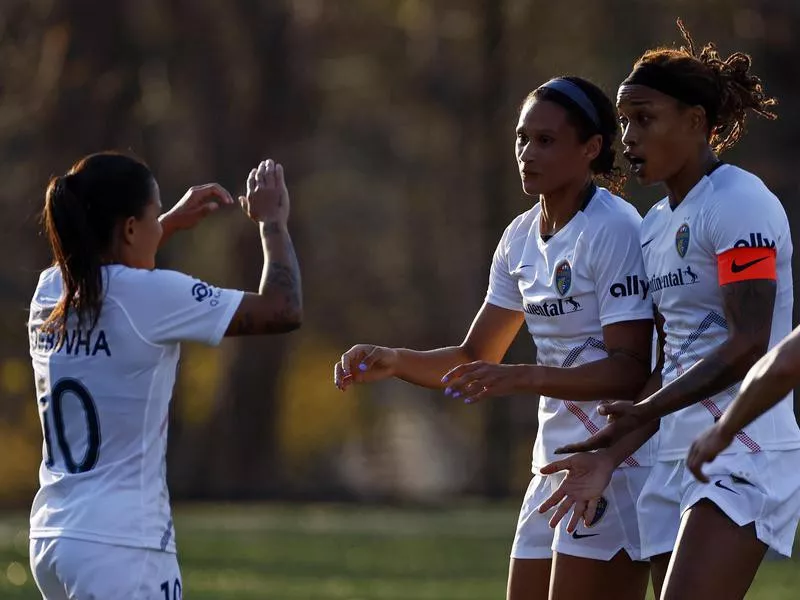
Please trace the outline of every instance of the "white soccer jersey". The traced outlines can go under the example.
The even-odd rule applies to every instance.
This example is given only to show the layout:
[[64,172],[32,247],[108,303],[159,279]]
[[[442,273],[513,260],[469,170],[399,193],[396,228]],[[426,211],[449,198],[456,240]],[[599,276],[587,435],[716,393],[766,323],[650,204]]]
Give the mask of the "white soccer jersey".
[[[721,165],[709,175],[702,178],[673,211],[665,198],[647,213],[642,225],[641,242],[650,291],[659,312],[664,316],[666,341],[663,380],[665,386],[726,341],[728,333],[719,281],[718,255],[733,248],[744,247],[774,247],[777,252],[777,293],[774,306],[770,348],[790,332],[793,300],[791,263],[792,243],[787,217],[779,201],[755,175],[730,165]],[[718,418],[740,390],[737,384],[712,397],[662,418],[660,432],[659,460],[684,459],[692,442]],[[792,394],[738,434],[735,441],[724,453],[756,452],[760,450],[782,450],[800,447],[800,436],[793,412]]]
[[74,315],[70,317],[64,342],[57,346],[53,335],[40,332],[40,327],[62,294],[62,276],[56,267],[42,272],[31,306],[29,322],[30,350],[44,435],[43,461],[39,470],[40,488],[33,501],[30,538],[65,537],[110,544],[176,551],[166,478],[166,459],[168,412],[182,340],[190,340],[214,345],[220,342],[243,296],[243,292],[212,287],[181,273],[162,270],[138,270],[116,265],[103,268],[105,294],[99,320],[94,330],[77,329]]
[[[639,243],[640,216],[631,205],[603,188],[598,188],[591,200],[571,221],[545,243],[540,234],[540,203],[516,218],[505,231],[494,254],[486,302],[503,308],[524,311],[527,326],[536,346],[538,364],[556,367],[573,367],[608,357],[601,327],[619,322],[652,318],[652,304],[648,293]],[[533,471],[558,458],[553,452],[558,446],[583,440],[603,427],[607,420],[596,412],[600,401],[576,402],[541,396],[539,406],[539,428],[533,452]],[[652,443],[648,442],[623,464],[629,466],[650,465],[653,459]]]

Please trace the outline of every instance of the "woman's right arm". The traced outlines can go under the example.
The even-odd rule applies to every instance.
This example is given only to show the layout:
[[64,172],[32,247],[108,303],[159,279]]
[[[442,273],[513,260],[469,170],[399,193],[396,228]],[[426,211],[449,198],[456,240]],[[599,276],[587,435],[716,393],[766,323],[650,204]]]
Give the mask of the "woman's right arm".
[[[596,452],[610,457],[614,469],[618,466],[651,438],[659,430],[660,420],[655,419],[634,430],[609,446]],[[662,386],[662,372],[665,360],[665,347],[664,318],[656,309],[654,313],[657,338],[656,347],[656,363],[646,383],[632,404],[642,401],[658,391]],[[555,450],[555,454],[569,454],[579,452],[586,452],[592,449],[591,444],[596,436],[592,436],[586,440],[570,444]],[[605,408],[601,405],[598,410],[602,415]]]
[[361,344],[353,347],[345,353],[335,367],[334,380],[337,387],[344,391],[353,383],[365,383],[395,377],[414,384],[430,388],[443,388],[442,377],[450,370],[463,363],[480,360],[497,363],[501,361],[524,321],[524,313],[503,308],[485,302],[476,316],[464,341],[460,345],[424,351]]
[[259,224],[264,260],[264,264],[258,293],[245,293],[225,333],[226,336],[285,333],[300,328],[303,316],[301,277],[299,266],[288,228],[288,222],[290,203],[282,166],[268,159],[251,171],[247,183],[247,195],[238,199],[249,217]]
[[[544,466],[540,470],[541,474],[546,475],[567,471],[559,486],[537,509],[539,513],[544,513],[558,506],[548,523],[553,529],[572,508],[572,514],[567,527],[568,532],[573,532],[582,517],[585,523],[591,523],[594,518],[598,500],[610,482],[614,470],[658,431],[660,420],[655,420],[628,434],[610,447],[592,452],[583,451],[581,442],[556,449],[556,453],[574,453],[567,457]],[[634,402],[648,397],[657,391],[662,385],[662,372],[665,356],[664,319],[656,309],[654,313],[657,336],[656,351],[656,363],[650,377]]]

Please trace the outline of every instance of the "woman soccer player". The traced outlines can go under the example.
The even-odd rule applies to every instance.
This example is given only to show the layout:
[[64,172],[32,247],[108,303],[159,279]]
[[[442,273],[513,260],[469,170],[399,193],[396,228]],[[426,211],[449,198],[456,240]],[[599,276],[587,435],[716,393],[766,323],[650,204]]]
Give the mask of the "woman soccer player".
[[[644,555],[652,557],[654,585],[662,600],[731,599],[744,598],[768,546],[789,556],[800,515],[800,437],[789,395],[759,418],[734,431],[734,441],[707,468],[708,484],[695,480],[686,468],[687,451],[695,438],[721,417],[736,395],[741,379],[763,354],[790,332],[792,311],[791,234],[782,204],[755,175],[719,160],[718,155],[739,141],[749,110],[772,119],[774,101],[765,95],[760,80],[750,72],[751,57],[738,52],[723,60],[711,43],[696,54],[692,39],[678,21],[688,47],[646,51],[617,92],[626,155],[638,180],[645,184],[665,183],[668,195],[650,210],[643,221],[641,239],[650,292],[663,324],[665,338],[663,370],[654,374],[640,403],[616,403],[600,408],[612,421],[588,441],[563,448],[566,453],[615,445],[615,454],[631,450],[660,424],[658,459],[637,504]],[[577,501],[578,511],[604,488],[614,463],[601,452],[574,456],[543,469],[549,474],[562,468],[571,471],[560,490],[542,509],[547,509],[566,495],[562,510]]]
[[[593,174],[614,175],[614,143],[617,127],[613,105],[603,92],[586,80],[571,77],[553,79],[532,92],[523,103],[516,132],[516,156],[524,192],[538,200],[534,207],[517,217],[505,231],[494,255],[487,296],[462,345],[423,352],[359,344],[345,353],[335,367],[335,383],[343,391],[353,384],[393,377],[431,388],[445,388],[445,394],[470,402],[489,396],[523,393],[540,394],[539,427],[533,454],[533,477],[524,499],[511,554],[508,599],[553,598],[636,600],[645,597],[648,563],[640,562],[635,503],[654,456],[649,446],[626,458],[613,477],[590,527],[569,536],[564,527],[555,532],[535,509],[557,483],[537,471],[554,457],[553,450],[565,441],[579,439],[603,425],[595,412],[601,398],[632,397],[641,389],[649,373],[652,336],[652,308],[644,278],[638,237],[641,218],[631,205],[593,182]],[[498,365],[524,321],[538,349],[538,365]]]
[[47,188],[43,218],[56,265],[42,272],[31,303],[29,323],[30,347],[44,438],[44,454],[39,473],[40,487],[31,508],[30,557],[33,574],[45,600],[136,598],[177,600],[182,593],[166,479],[167,422],[181,341],[190,340],[216,346],[224,336],[289,332],[300,325],[302,317],[300,274],[288,229],[289,199],[281,166],[269,160],[249,173],[246,197],[239,198],[246,213],[259,224],[264,255],[264,267],[258,294],[215,287],[181,273],[155,269],[157,247],[177,229],[191,227],[220,204],[233,204],[230,195],[216,183],[192,188],[171,211],[161,216],[160,190],[148,167],[131,157],[113,153],[99,153],[81,159],[65,175],[53,178]]

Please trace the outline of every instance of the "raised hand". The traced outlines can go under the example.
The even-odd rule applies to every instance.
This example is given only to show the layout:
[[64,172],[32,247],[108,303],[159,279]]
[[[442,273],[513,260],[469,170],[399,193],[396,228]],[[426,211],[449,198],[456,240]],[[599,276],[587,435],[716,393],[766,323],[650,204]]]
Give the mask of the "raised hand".
[[247,195],[239,197],[239,202],[246,214],[254,221],[261,224],[274,223],[283,228],[287,225],[290,211],[290,202],[288,189],[285,182],[283,166],[270,159],[260,162],[257,168],[251,170],[247,180]]
[[222,206],[235,204],[227,189],[215,183],[210,183],[202,185],[191,187],[175,205],[159,219],[163,228],[165,237],[180,230],[185,230],[193,228],[207,216],[216,211]]

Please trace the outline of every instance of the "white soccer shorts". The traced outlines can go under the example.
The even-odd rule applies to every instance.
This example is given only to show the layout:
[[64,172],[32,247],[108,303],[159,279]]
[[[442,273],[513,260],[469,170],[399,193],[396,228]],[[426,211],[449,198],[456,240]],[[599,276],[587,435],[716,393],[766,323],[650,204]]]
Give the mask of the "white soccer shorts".
[[534,475],[523,501],[511,554],[513,559],[543,559],[552,558],[553,552],[579,557],[605,561],[610,560],[623,548],[632,559],[639,560],[641,555],[636,505],[638,498],[650,471],[650,467],[630,467],[615,470],[609,485],[605,491],[593,523],[588,527],[581,521],[573,534],[566,532],[569,513],[554,531],[547,524],[554,510],[544,514],[538,513],[537,508],[557,487],[565,475],[561,473],[547,476]]
[[755,522],[757,538],[782,555],[790,556],[800,516],[800,450],[789,450],[721,455],[703,468],[709,479],[708,485],[697,481],[686,468],[684,459],[660,462],[653,467],[638,504],[643,557],[650,557],[672,551],[676,542],[683,513],[703,498],[710,500],[740,527]]
[[38,538],[30,541],[30,561],[34,579],[45,600],[182,600],[182,583],[176,554],[156,550],[117,546],[67,538]]

